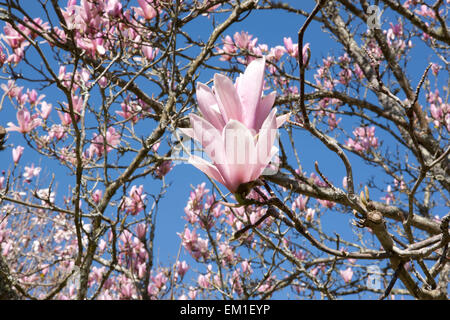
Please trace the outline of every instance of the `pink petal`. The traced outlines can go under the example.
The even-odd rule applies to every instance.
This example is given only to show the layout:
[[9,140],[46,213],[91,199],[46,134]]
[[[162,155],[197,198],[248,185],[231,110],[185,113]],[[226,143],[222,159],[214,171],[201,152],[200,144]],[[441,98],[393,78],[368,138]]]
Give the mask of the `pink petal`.
[[9,128],[4,129],[9,132],[14,131],[16,131],[21,132],[21,128],[20,128],[11,122],[9,122],[7,123],[8,127]]
[[220,173],[215,166],[212,165],[208,162],[201,158],[197,156],[191,156],[189,159],[189,163],[193,165],[200,170],[210,177],[221,183],[227,187],[227,185],[224,180]]
[[243,108],[243,123],[247,125],[248,127],[253,128],[255,127],[255,118],[257,110],[258,105],[261,98],[263,87],[264,77],[265,59],[261,58],[252,61],[247,67],[244,73],[239,80],[239,84],[237,89]]
[[259,166],[257,171],[262,172],[267,165],[270,161],[273,156],[277,151],[276,149],[273,149],[273,145],[276,137],[277,137],[277,123],[275,115],[276,115],[276,108],[274,108],[264,122],[259,132],[258,141],[256,147],[258,164]]
[[276,120],[277,128],[280,128],[289,118],[291,114],[289,113],[282,115],[277,117]]
[[198,83],[196,92],[197,96],[198,105],[200,110],[202,114],[205,118],[207,120],[214,126],[221,131],[225,125],[224,119],[220,113],[216,110],[215,106],[217,106],[217,101],[211,89],[207,86],[201,83]]
[[253,133],[241,122],[234,120],[229,121],[224,129],[223,134],[225,152],[227,157],[227,164],[228,172],[222,174],[227,183],[233,187],[229,191],[235,191],[241,183],[245,183],[250,181],[254,170],[257,166],[256,159],[256,152]]
[[276,96],[276,92],[274,91],[269,94],[269,95],[265,96],[260,100],[259,104],[258,109],[255,115],[255,127],[254,125],[255,130],[258,130],[261,126],[264,121],[267,117],[270,112],[273,105],[275,101]]
[[242,111],[243,109],[239,97],[232,81],[227,77],[220,74],[214,74],[214,86],[219,108],[222,115],[226,123],[227,122],[232,119],[240,121],[242,118]]
[[227,163],[225,152],[224,150],[222,137],[219,131],[210,123],[204,119],[194,114],[190,114],[191,125],[193,129],[194,133],[193,138],[201,143],[205,153],[207,154],[214,163],[218,165],[219,170],[221,170],[221,166]]

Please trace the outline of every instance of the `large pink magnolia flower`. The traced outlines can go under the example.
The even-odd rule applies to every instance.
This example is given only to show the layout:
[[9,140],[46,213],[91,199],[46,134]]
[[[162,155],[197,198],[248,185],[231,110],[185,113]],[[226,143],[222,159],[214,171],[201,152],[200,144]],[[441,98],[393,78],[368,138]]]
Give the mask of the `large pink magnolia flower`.
[[[269,114],[274,103],[276,94],[275,91],[266,96],[262,96],[263,90],[264,78],[265,58],[261,58],[253,61],[248,65],[244,73],[239,76],[235,84],[232,80],[225,76],[220,74],[215,74],[214,79],[214,88],[213,90],[204,84],[198,83],[196,92],[199,109],[206,120],[211,123],[214,127],[221,131],[230,120],[236,120],[238,121],[256,134]],[[288,115],[284,115],[277,118],[277,127],[281,126],[286,120]]]
[[40,118],[38,118],[35,116],[31,116],[29,111],[25,108],[21,109],[17,112],[16,117],[18,121],[18,126],[17,126],[11,122],[8,123],[8,128],[6,128],[6,131],[17,131],[21,133],[27,133],[29,132],[38,126],[40,126],[42,122]]
[[251,130],[239,121],[233,119],[227,122],[223,129],[219,131],[210,123],[204,119],[194,114],[190,115],[192,130],[183,130],[185,133],[201,143],[204,151],[212,161],[211,163],[200,157],[193,155],[190,156],[189,162],[207,175],[221,183],[228,188],[231,192],[235,193],[241,184],[256,180],[263,172],[278,149],[273,146],[277,133],[277,128],[276,109],[273,109],[266,118],[262,125],[258,135],[254,136]]
[[200,143],[211,162],[197,156],[191,155],[189,161],[193,165],[228,188],[231,192],[236,193],[240,185],[258,179],[273,157],[278,150],[274,145],[277,134],[277,129],[286,121],[288,114],[276,118],[276,108],[272,109],[275,98],[275,91],[262,98],[265,58],[255,60],[249,64],[245,71],[234,84],[231,79],[219,74],[214,76],[214,91],[200,83],[197,87],[197,100],[204,119],[194,114],[190,114],[191,129],[182,129],[184,133]]

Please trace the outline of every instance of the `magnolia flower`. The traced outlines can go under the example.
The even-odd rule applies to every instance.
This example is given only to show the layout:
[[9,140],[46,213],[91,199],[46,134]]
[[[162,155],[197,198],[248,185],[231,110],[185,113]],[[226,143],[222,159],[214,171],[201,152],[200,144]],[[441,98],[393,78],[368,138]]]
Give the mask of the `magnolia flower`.
[[102,195],[102,190],[97,189],[93,192],[92,196],[92,200],[97,204],[99,203],[102,198],[103,194]]
[[136,234],[138,238],[138,239],[142,240],[145,239],[146,231],[146,227],[144,223],[141,223],[137,225],[135,231],[136,229]]
[[306,206],[308,199],[308,197],[305,197],[301,195],[299,195],[293,202],[291,207],[294,212],[298,207],[299,211],[304,211],[306,210]]
[[[248,128],[254,131],[254,134],[258,132],[262,124],[269,114],[275,100],[276,93],[275,91],[266,96],[262,97],[264,80],[265,57],[253,61],[248,65],[244,73],[239,76],[235,84],[226,76],[219,74],[215,74],[214,79],[214,91],[202,83],[198,83],[196,93],[199,108],[204,118],[216,128],[221,131],[230,120],[237,120]],[[277,118],[277,127],[279,127],[286,121],[288,114]]]
[[17,164],[19,161],[23,153],[24,149],[25,148],[21,146],[17,146],[17,147],[12,149],[12,155],[14,163]]
[[146,20],[150,20],[156,17],[157,13],[153,6],[153,0],[138,0],[139,5],[140,7],[139,9],[141,10],[140,13]]
[[106,5],[105,10],[108,15],[112,17],[119,17],[122,10],[122,4],[117,0],[109,0]]
[[27,133],[34,129],[36,127],[41,125],[41,119],[34,116],[31,116],[29,111],[26,109],[20,109],[17,113],[16,117],[18,121],[18,126],[15,125],[11,122],[8,123],[8,128],[5,129],[8,131],[17,131],[21,133]]
[[37,109],[38,112],[43,119],[47,119],[49,116],[52,109],[52,105],[47,103],[48,102],[43,101],[42,103],[41,101],[41,110]]
[[54,203],[55,199],[55,192],[49,192],[50,189],[41,189],[37,191],[37,195],[41,200],[41,204],[46,206],[47,202]]
[[31,180],[34,176],[38,176],[41,170],[41,168],[39,167],[34,167],[34,162],[31,166],[31,167],[26,166],[24,169],[26,171],[23,173],[23,177],[27,180],[25,181],[31,181]]
[[181,276],[179,277],[184,277],[189,268],[189,265],[185,262],[187,261],[181,261],[183,262],[177,261],[176,265],[177,275]]
[[159,51],[159,49],[157,48],[154,49],[153,47],[145,45],[143,45],[141,49],[143,54],[148,61],[153,61],[154,57],[155,58]]
[[349,267],[345,270],[341,270],[339,271],[341,276],[343,279],[345,283],[349,283],[351,281],[353,274],[352,268],[350,267]]
[[276,108],[271,109],[275,98],[275,91],[263,98],[262,97],[265,58],[254,60],[248,66],[244,74],[239,77],[235,86],[230,79],[217,73],[214,78],[214,92],[205,85],[199,84],[197,88],[197,99],[204,118],[190,114],[191,129],[182,129],[183,133],[200,142],[205,152],[212,161],[212,164],[197,156],[191,156],[189,162],[209,176],[226,186],[231,192],[235,193],[241,184],[257,180],[278,150],[273,146],[277,133],[277,128],[285,122],[288,115],[281,116],[276,119]]
[[193,138],[201,143],[206,153],[213,162],[211,163],[197,156],[191,156],[188,162],[196,167],[228,188],[231,192],[235,193],[240,185],[258,179],[272,158],[278,150],[273,146],[277,132],[277,122],[275,117],[276,109],[273,109],[262,125],[257,139],[247,127],[237,120],[230,120],[225,126],[222,131],[217,130],[208,122],[202,118],[192,114],[190,116],[191,123],[193,127]]
[[27,98],[28,102],[29,100],[30,105],[34,106],[41,102],[41,100],[46,96],[44,95],[38,95],[37,91],[35,90],[34,89],[30,91],[31,90],[27,89],[27,94],[26,92]]

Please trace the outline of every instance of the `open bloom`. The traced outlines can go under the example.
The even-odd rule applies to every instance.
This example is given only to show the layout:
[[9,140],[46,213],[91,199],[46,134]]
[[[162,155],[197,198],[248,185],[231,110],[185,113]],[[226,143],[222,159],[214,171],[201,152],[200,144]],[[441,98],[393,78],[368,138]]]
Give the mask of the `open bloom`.
[[8,128],[5,129],[8,131],[17,131],[23,133],[27,133],[36,128],[36,127],[41,125],[41,119],[34,116],[31,116],[29,111],[26,109],[20,109],[17,113],[16,117],[18,121],[19,126],[14,125],[11,121],[8,124]]
[[265,58],[255,60],[249,64],[245,71],[234,84],[231,79],[219,74],[214,75],[214,91],[200,83],[197,87],[197,98],[199,106],[204,118],[198,116],[194,114],[190,114],[191,129],[183,129],[184,133],[200,143],[211,162],[197,156],[190,156],[189,162],[209,176],[226,186],[231,192],[236,193],[240,185],[258,179],[268,165],[278,149],[273,146],[277,135],[277,129],[286,121],[288,114],[276,118],[276,108],[272,109],[275,97],[275,91],[262,98]]
[[228,121],[224,128],[220,131],[204,119],[193,114],[190,115],[193,133],[187,130],[185,132],[196,140],[202,144],[205,152],[212,161],[212,163],[208,162],[204,159],[197,156],[191,156],[189,162],[209,176],[226,186],[231,192],[235,193],[241,184],[256,180],[263,172],[278,149],[273,146],[277,133],[276,109],[273,109],[262,125],[258,135],[254,136],[251,130],[239,121],[235,120]]
[[[266,96],[262,96],[263,91],[264,77],[265,59],[261,58],[253,61],[248,65],[244,73],[239,76],[235,84],[232,80],[225,76],[220,74],[215,74],[214,79],[214,90],[201,83],[198,83],[196,93],[199,108],[204,118],[220,131],[222,131],[226,124],[231,120],[237,120],[255,134],[259,131],[264,121],[268,116],[274,103],[276,94],[275,91]],[[286,120],[288,115],[284,115],[277,118],[277,127],[281,126]]]
[[36,167],[35,168],[34,163],[32,163],[31,167],[26,166],[24,169],[25,169],[25,173],[24,171],[23,176],[25,179],[25,180],[29,182],[33,177],[38,176],[41,170],[41,168],[40,167]]

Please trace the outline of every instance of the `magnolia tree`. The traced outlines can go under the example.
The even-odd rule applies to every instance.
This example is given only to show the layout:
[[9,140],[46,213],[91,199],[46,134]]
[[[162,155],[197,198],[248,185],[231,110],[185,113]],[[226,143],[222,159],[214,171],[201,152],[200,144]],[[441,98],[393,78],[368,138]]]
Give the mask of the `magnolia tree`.
[[[450,106],[448,102],[449,46],[448,1],[380,0],[292,1],[288,3],[265,0],[228,1],[218,0],[99,0],[39,1],[1,0],[0,5],[2,28],[0,54],[1,71],[0,138],[1,145],[0,208],[0,299],[259,299],[278,298],[311,299],[373,298],[448,299],[450,265],[448,260],[450,167],[449,154]],[[275,46],[268,45],[264,33],[231,32],[254,16],[272,11],[296,22],[295,38],[281,32]],[[172,230],[181,245],[179,252],[157,252],[157,212],[163,201],[180,202],[180,212],[159,212],[186,221],[180,230]],[[177,199],[163,196],[170,190],[169,176],[195,167],[203,172],[205,183],[187,187]],[[311,28],[316,28],[332,50],[326,53],[314,47]],[[307,155],[322,147],[326,156],[312,160]]]

